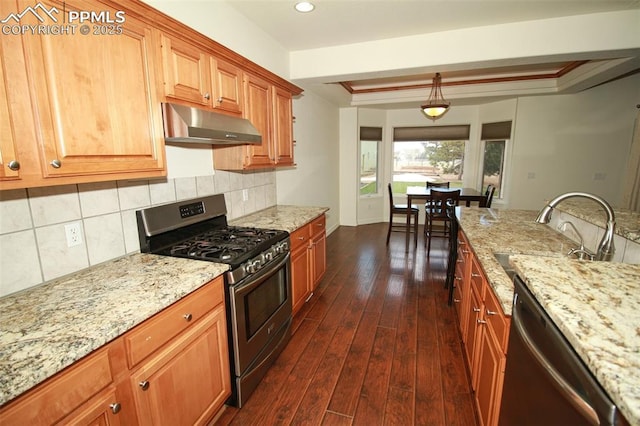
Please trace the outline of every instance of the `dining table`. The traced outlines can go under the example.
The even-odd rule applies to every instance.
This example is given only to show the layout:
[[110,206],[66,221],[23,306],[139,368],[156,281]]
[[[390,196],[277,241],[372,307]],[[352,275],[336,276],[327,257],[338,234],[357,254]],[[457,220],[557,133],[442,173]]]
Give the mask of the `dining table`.
[[[478,202],[480,207],[483,207],[485,200],[485,195],[481,192],[474,188],[469,188],[465,187],[461,188],[447,188],[435,187],[436,190],[441,191],[453,191],[460,190],[459,201],[464,202],[467,207],[470,207],[472,202]],[[406,190],[407,202],[407,206],[411,206],[414,201],[428,201],[429,199],[432,188],[428,188],[425,186],[408,186]],[[409,238],[411,222],[411,217],[410,210],[409,208],[406,220],[406,245],[407,251],[409,246]]]

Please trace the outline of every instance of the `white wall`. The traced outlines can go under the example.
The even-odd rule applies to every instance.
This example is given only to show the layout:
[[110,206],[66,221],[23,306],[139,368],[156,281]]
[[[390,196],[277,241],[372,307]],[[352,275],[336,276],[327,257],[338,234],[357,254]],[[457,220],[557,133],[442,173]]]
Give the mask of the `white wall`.
[[339,113],[339,169],[340,189],[339,193],[340,201],[340,225],[353,226],[358,225],[357,216],[358,180],[358,142],[359,135],[358,120],[358,109],[354,107],[340,108]]
[[328,233],[332,231],[340,225],[339,176],[339,116],[337,107],[306,88],[302,95],[293,101],[294,129],[294,137],[296,141],[294,152],[295,168],[284,169],[276,171],[277,193],[277,204],[288,204],[329,207],[326,224]]
[[607,199],[614,207],[621,202],[624,175],[631,144],[633,127],[636,114],[636,105],[640,99],[640,75],[636,74],[574,95],[566,95],[520,98],[517,105],[516,123],[514,135],[514,149],[510,176],[509,203],[510,208],[537,209],[547,200],[559,194],[570,191],[583,191],[595,193]]

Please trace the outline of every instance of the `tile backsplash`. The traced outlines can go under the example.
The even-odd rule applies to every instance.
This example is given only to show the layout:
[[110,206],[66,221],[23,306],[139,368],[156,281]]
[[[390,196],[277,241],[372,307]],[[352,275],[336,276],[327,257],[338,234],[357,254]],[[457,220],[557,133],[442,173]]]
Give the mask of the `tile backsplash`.
[[[224,193],[229,220],[276,205],[276,182],[274,170],[250,172],[231,172],[216,170],[214,175],[183,178],[140,181],[119,181],[0,191],[0,297],[4,296],[130,253],[139,251],[139,245],[135,211],[142,208],[202,196]],[[66,240],[65,225],[80,224],[81,244],[69,247]],[[247,201],[243,200],[243,190],[247,191]]]

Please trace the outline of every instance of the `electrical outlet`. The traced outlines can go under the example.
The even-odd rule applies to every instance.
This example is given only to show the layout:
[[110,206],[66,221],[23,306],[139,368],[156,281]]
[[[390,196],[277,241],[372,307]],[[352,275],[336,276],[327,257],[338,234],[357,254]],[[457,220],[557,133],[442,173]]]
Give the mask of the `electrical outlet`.
[[65,232],[67,244],[68,248],[69,247],[77,246],[82,244],[82,235],[80,223],[74,223],[65,225]]
[[248,201],[249,197],[248,193],[248,189],[243,189],[242,191],[242,195],[243,201]]

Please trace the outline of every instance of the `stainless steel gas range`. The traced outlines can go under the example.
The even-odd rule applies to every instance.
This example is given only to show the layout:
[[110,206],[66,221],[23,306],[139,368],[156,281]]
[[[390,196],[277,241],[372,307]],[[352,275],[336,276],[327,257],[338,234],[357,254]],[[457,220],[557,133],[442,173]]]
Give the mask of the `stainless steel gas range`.
[[232,385],[233,394],[228,403],[241,407],[259,383],[264,375],[290,339],[292,312],[289,236],[287,231],[228,226],[224,196],[219,194],[144,209],[136,212],[140,242],[141,252],[228,264],[230,269],[225,275],[225,285]]

